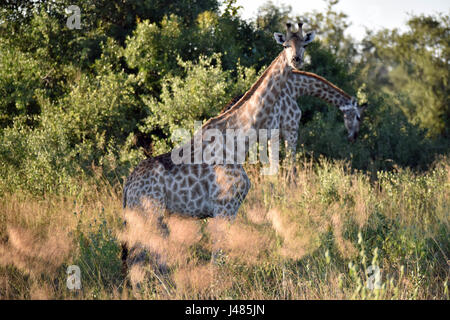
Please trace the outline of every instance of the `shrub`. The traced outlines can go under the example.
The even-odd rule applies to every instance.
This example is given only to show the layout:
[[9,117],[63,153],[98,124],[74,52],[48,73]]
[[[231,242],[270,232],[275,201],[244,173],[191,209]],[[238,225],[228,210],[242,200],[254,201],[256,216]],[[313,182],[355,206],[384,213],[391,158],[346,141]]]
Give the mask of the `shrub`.
[[245,68],[238,65],[237,81],[233,80],[230,72],[222,70],[220,54],[210,57],[201,56],[197,64],[182,61],[179,57],[178,62],[187,75],[183,78],[179,76],[169,75],[164,78],[160,97],[160,101],[150,96],[145,97],[144,101],[149,110],[150,114],[143,122],[141,126],[141,131],[152,134],[159,129],[162,133],[152,135],[155,142],[154,149],[156,154],[168,151],[173,144],[170,140],[170,136],[176,129],[183,128],[193,132],[194,122],[205,120],[217,115],[222,108],[235,96],[248,89],[256,79],[256,72],[250,68]]
[[[392,170],[395,165],[424,169],[431,165],[435,159],[436,154],[445,152],[448,148],[448,144],[439,139],[431,139],[426,137],[426,132],[416,125],[410,123],[399,107],[392,103],[388,96],[372,95],[368,97],[369,107],[364,117],[358,140],[353,144],[348,143],[346,131],[340,111],[332,107],[322,113],[315,113],[312,120],[302,124],[299,130],[299,138],[300,150],[316,157],[320,155],[331,158],[348,160],[354,168],[373,171],[382,170]],[[306,104],[316,98],[306,98]],[[304,97],[298,105],[303,106]]]
[[100,215],[100,220],[97,226],[90,225],[90,229],[84,233],[79,227],[77,231],[78,236],[79,254],[78,258],[75,260],[75,264],[79,266],[81,270],[83,283],[88,287],[96,287],[100,289],[113,287],[118,285],[123,279],[121,272],[122,264],[120,257],[121,252],[121,248],[116,238],[113,236],[112,231],[108,226],[104,216]]

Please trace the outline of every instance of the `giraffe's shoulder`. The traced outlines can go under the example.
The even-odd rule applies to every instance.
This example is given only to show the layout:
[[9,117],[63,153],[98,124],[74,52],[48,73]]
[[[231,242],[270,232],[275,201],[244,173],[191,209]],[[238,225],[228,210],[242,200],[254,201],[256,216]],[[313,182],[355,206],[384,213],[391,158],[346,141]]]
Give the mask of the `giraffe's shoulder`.
[[154,170],[156,170],[162,166],[166,170],[170,170],[175,166],[171,158],[171,152],[163,154],[153,157],[144,159],[138,164],[129,176],[127,180],[129,182],[141,176],[145,175]]
[[171,152],[167,152],[169,153],[162,154],[152,158],[154,164],[160,164],[167,170],[171,170],[175,165],[173,161],[172,160],[172,156]]
[[139,171],[141,170],[146,171],[154,169],[160,167],[161,165],[163,166],[165,170],[169,170],[173,168],[174,164],[171,157],[171,152],[163,154],[157,156],[145,159],[136,167],[136,170]]

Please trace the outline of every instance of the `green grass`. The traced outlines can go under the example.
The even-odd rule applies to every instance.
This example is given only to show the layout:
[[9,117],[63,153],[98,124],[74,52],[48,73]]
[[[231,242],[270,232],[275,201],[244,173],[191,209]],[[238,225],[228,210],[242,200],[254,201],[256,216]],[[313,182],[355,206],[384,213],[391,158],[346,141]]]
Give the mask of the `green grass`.
[[[80,182],[76,189],[81,191],[74,195],[59,196],[49,195],[39,198],[20,193],[6,194],[0,199],[0,299],[290,299],[448,299],[450,238],[449,233],[450,199],[450,160],[444,157],[425,173],[416,173],[407,169],[398,169],[391,172],[378,172],[376,176],[352,170],[344,163],[322,160],[317,163],[298,162],[296,183],[288,182],[283,173],[276,177],[261,177],[254,166],[248,168],[253,185],[234,223],[211,219],[198,221],[167,217],[170,235],[164,239],[148,220],[124,230],[122,225],[124,213],[121,207],[121,185]],[[167,269],[165,273],[158,272],[151,264],[139,267],[126,277],[121,273],[120,241],[124,237],[134,237],[157,253]],[[66,270],[69,265],[77,265],[81,268],[82,290],[69,291],[66,286]],[[212,252],[221,252],[215,263],[211,262]],[[373,270],[379,270],[381,276],[375,284]],[[140,278],[140,287],[133,286],[133,276]]]

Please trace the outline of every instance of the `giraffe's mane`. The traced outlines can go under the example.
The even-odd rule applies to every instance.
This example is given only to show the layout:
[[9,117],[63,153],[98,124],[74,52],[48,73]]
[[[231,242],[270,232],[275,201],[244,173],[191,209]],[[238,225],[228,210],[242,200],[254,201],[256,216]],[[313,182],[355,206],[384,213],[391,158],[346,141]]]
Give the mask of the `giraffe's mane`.
[[284,53],[284,49],[272,62],[265,70],[261,76],[258,79],[245,94],[241,96],[237,102],[233,103],[238,97],[233,98],[222,110],[219,115],[207,121],[203,126],[205,126],[212,122],[220,119],[228,113],[239,108],[243,104],[250,99],[250,98],[256,91],[260,86],[263,81],[267,75],[271,70],[275,63],[280,57]]
[[229,101],[222,109],[219,113],[220,114],[225,113],[227,111],[239,101],[244,95],[245,94],[241,94],[237,96],[236,96]]
[[303,75],[305,76],[314,78],[322,82],[331,87],[349,99],[353,98],[352,97],[341,89],[335,85],[324,78],[316,74],[310,72],[298,70],[293,70],[291,71],[295,74]]

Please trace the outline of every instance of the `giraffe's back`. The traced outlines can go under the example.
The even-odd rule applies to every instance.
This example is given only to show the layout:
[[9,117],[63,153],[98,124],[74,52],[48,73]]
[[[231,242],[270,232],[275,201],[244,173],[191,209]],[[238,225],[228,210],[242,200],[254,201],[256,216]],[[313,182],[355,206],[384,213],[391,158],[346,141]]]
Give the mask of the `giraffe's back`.
[[171,158],[171,152],[156,157],[143,160],[128,177],[124,187],[124,207],[132,208],[137,207],[145,210],[156,209],[163,209],[170,213],[199,218],[213,217],[219,215],[235,215],[242,199],[242,195],[247,193],[250,186],[249,180],[241,165],[180,164],[174,164]]
[[209,165],[205,164],[174,164],[171,158],[171,153],[165,154],[143,160],[128,177],[124,187],[124,206],[129,208],[138,207],[147,209],[149,202],[156,202],[158,207],[163,207],[170,213],[199,217],[200,218],[211,217],[213,213],[212,207],[209,195],[211,194],[211,183],[214,179],[213,173]]
[[164,198],[165,191],[164,188],[164,175],[166,168],[170,168],[170,164],[166,159],[159,157],[148,158],[140,162],[139,164],[128,177],[124,185],[123,198],[123,204],[124,208],[144,207],[142,200],[150,195],[151,195],[153,199],[157,199],[160,203]]

